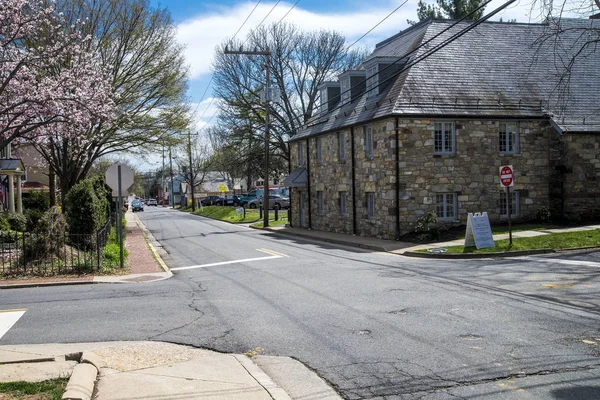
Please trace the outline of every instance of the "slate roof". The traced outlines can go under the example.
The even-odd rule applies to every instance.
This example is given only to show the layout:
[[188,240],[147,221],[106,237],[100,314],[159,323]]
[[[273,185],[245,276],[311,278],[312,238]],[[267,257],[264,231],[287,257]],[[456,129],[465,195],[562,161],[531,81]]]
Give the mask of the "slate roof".
[[[563,31],[558,39],[542,40],[557,29],[556,25],[486,22],[401,73],[387,90],[377,96],[366,99],[366,95],[328,114],[313,118],[291,141],[392,115],[402,116],[543,118],[547,116],[558,130],[564,132],[600,132],[600,50],[587,49],[573,66],[569,79],[561,80],[564,66],[588,35],[597,39],[600,29],[600,19],[562,19],[559,26]],[[412,62],[471,23],[463,22],[451,27],[454,21],[442,20],[427,20],[379,44],[367,60],[377,57],[403,57],[412,50],[418,49],[409,56]]]
[[3,172],[23,172],[24,170],[24,166],[21,160],[19,159],[0,159],[0,173]]
[[307,170],[304,168],[298,168],[293,171],[282,181],[282,185],[288,187],[307,187]]

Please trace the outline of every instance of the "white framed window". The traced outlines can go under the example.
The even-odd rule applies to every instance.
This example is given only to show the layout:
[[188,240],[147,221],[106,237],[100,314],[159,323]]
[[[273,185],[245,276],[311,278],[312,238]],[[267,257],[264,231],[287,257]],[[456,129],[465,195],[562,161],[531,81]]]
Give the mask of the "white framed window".
[[323,159],[322,156],[322,139],[321,137],[317,137],[316,140],[317,162],[318,164],[322,164]]
[[[511,217],[518,217],[520,214],[520,204],[519,197],[520,199],[519,191],[511,191],[509,195],[511,211]],[[507,208],[506,193],[505,191],[501,193],[500,202],[500,217],[507,218],[508,213]]]
[[378,88],[379,79],[378,78],[378,64],[374,64],[373,66],[366,68],[366,75],[367,78],[366,83],[366,87],[367,97],[371,97],[376,95],[379,93]]
[[340,215],[345,216],[347,215],[347,192],[343,191],[339,193],[339,205]]
[[11,157],[11,143],[9,143],[1,150],[0,151],[0,159],[10,159]]
[[324,212],[324,195],[323,191],[317,191],[317,211],[319,214],[323,214]]
[[372,126],[366,126],[364,127],[365,147],[365,153],[367,158],[373,158],[374,152],[374,145],[373,130]]
[[345,104],[349,102],[351,98],[351,80],[350,76],[348,76],[343,79],[342,79],[340,83],[341,85],[341,104]]
[[437,219],[441,221],[451,221],[457,219],[457,198],[456,193],[441,193],[436,195],[436,211]]
[[510,122],[508,123],[499,123],[499,152],[507,154],[515,154],[519,153],[519,129],[518,123],[514,122]]
[[371,192],[367,192],[369,193],[366,193],[367,207],[367,219],[372,220],[376,219],[375,218],[375,193]]
[[320,98],[321,110],[322,114],[323,113],[327,112],[328,108],[328,94],[327,96],[328,91],[327,88],[325,88],[321,90]]
[[434,154],[438,155],[445,154],[455,154],[455,127],[454,122],[436,122],[434,125]]
[[344,162],[346,161],[345,140],[345,136],[344,132],[340,132],[339,134],[338,132],[338,142],[339,160],[340,162]]
[[303,142],[298,142],[298,162],[299,166],[302,166],[304,163],[304,149]]

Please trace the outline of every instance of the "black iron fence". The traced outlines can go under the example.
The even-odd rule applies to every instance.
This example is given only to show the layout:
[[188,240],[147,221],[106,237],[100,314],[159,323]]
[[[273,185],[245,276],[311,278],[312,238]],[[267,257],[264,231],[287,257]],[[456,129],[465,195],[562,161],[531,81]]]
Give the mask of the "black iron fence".
[[94,234],[42,234],[26,232],[0,232],[0,275],[38,275],[77,274],[96,271],[102,266],[103,250],[107,243],[110,230],[110,220]]

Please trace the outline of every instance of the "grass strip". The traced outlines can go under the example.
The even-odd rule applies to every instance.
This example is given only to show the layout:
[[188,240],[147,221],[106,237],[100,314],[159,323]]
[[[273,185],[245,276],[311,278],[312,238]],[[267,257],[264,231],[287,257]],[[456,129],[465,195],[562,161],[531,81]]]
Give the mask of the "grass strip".
[[[236,207],[222,206],[207,206],[200,209],[196,209],[195,215],[204,216],[229,222],[246,222],[250,223],[259,221],[260,217],[259,210],[255,209],[246,209],[246,218],[242,215],[236,213]],[[287,218],[287,210],[279,210],[279,219]],[[269,215],[275,215],[272,210]]]
[[[500,240],[495,241],[495,248],[476,249],[475,247],[453,246],[446,247],[448,254],[469,253],[479,254],[514,251],[551,249],[556,250],[574,248],[589,247],[600,246],[600,229],[591,230],[550,234],[533,237],[521,238],[513,238],[513,243],[511,247],[508,239]],[[425,250],[419,250],[419,252],[427,252],[426,248]]]
[[25,382],[21,381],[15,382],[0,383],[0,393],[8,394],[17,399],[23,398],[24,396],[37,395],[41,395],[44,400],[61,400],[63,394],[65,390],[68,380],[67,378],[59,378],[38,382]]

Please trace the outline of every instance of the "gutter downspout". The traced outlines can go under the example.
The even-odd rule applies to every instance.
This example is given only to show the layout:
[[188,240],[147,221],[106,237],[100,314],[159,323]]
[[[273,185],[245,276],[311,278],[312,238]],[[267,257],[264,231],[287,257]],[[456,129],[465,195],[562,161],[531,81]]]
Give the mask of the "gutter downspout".
[[352,184],[352,202],[353,222],[353,226],[352,231],[353,235],[357,235],[357,226],[356,203],[356,189],[355,158],[355,142],[354,127],[351,127],[351,152]]
[[311,204],[311,193],[310,176],[311,178],[310,169],[310,157],[309,142],[309,138],[307,138],[306,141],[306,150],[307,172],[307,181],[308,203],[308,230],[312,229]]
[[395,158],[396,180],[396,240],[399,241],[400,239],[400,183],[399,160],[399,119],[397,116],[395,119],[395,130],[396,152]]

